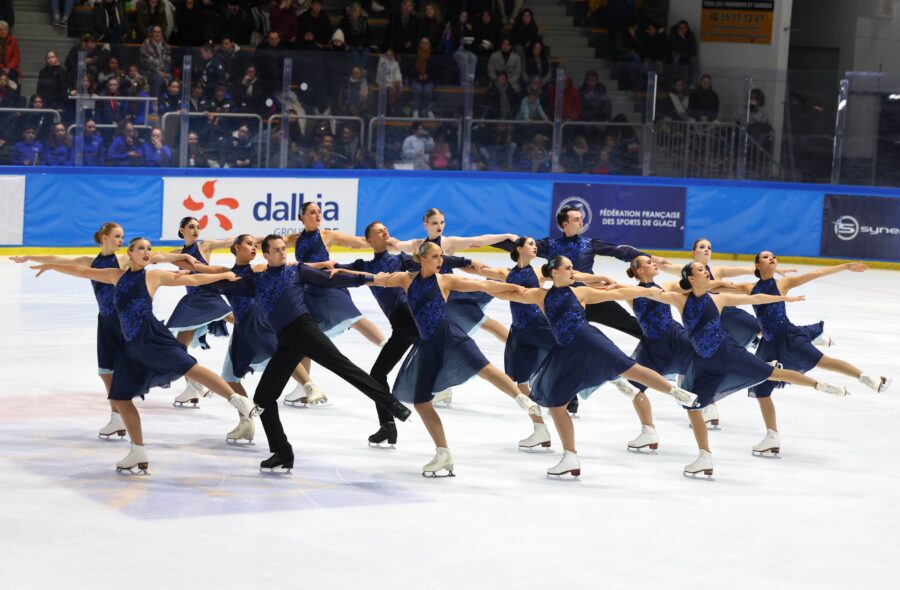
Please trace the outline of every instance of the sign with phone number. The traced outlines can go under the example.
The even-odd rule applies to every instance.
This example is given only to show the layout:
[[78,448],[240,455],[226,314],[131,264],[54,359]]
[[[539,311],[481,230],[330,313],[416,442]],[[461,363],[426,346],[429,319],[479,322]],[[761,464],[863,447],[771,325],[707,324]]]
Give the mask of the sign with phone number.
[[701,17],[700,40],[704,42],[715,42],[771,44],[774,16],[774,0],[703,0]]

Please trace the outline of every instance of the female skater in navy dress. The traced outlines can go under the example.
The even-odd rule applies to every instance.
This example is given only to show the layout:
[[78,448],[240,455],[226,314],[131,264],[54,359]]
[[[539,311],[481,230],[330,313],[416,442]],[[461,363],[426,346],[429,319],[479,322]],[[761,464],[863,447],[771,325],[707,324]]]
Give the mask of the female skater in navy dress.
[[521,303],[537,305],[542,309],[555,335],[556,344],[538,368],[530,381],[533,399],[542,406],[548,407],[564,448],[564,456],[556,466],[547,469],[547,475],[558,476],[567,474],[580,475],[581,470],[575,447],[573,422],[565,407],[576,394],[585,399],[604,383],[621,376],[668,394],[689,405],[695,403],[696,395],[670,383],[656,372],[638,364],[615,346],[601,331],[587,321],[585,310],[586,305],[608,301],[624,300],[642,295],[647,290],[640,288],[621,288],[603,291],[585,286],[573,287],[576,277],[572,262],[564,256],[554,256],[542,268],[542,276],[552,279],[554,285],[548,290],[537,288],[526,289],[523,293],[498,293],[498,297]]
[[[231,319],[231,308],[221,295],[213,290],[200,287],[187,286],[186,295],[182,297],[166,322],[166,326],[186,348],[199,347],[209,349],[206,338],[209,333],[215,336],[228,336],[226,318]],[[194,257],[200,265],[208,266],[213,250],[229,247],[233,243],[231,239],[221,240],[200,240],[201,225],[197,218],[186,217],[180,220],[178,235],[185,240],[180,252]],[[186,389],[174,399],[173,405],[180,407],[191,402],[196,408],[197,402],[207,393],[186,378]],[[210,269],[197,268],[200,272]]]
[[[814,368],[824,369],[849,376],[879,393],[887,390],[892,380],[885,376],[875,376],[865,373],[848,362],[825,355],[813,345],[809,331],[791,323],[787,316],[784,302],[765,304],[755,304],[754,308],[762,335],[761,341],[755,355],[765,362],[777,361],[783,368],[805,373]],[[762,251],[755,256],[757,282],[737,285],[739,289],[752,294],[787,295],[790,290],[816,279],[844,271],[863,272],[869,268],[863,263],[848,263],[817,269],[800,275],[775,279],[778,263],[775,254],[770,251]],[[754,453],[761,454],[769,452],[776,454],[780,451],[780,436],[778,432],[775,409],[770,397],[775,387],[783,387],[783,383],[767,381],[750,388],[750,395],[758,400],[767,428],[766,437],[753,448]],[[822,332],[822,322],[818,322],[818,333]]]
[[131,266],[127,269],[90,269],[72,265],[44,264],[33,267],[40,274],[50,270],[114,286],[113,300],[119,319],[123,337],[123,346],[116,359],[109,395],[110,400],[122,418],[131,441],[131,452],[117,464],[118,471],[130,471],[135,468],[146,473],[150,463],[145,450],[139,413],[132,400],[147,393],[152,387],[165,386],[185,374],[229,401],[242,417],[249,418],[256,410],[248,399],[233,392],[221,377],[199,365],[153,314],[152,305],[153,295],[160,286],[198,286],[225,279],[235,280],[234,273],[184,274],[155,270],[147,272],[145,267],[151,263],[152,252],[150,242],[142,238],[134,238],[129,242],[128,255]]
[[507,291],[522,291],[521,287],[507,283],[473,280],[442,273],[443,253],[439,246],[431,242],[424,242],[413,258],[422,266],[419,273],[379,273],[375,278],[375,285],[381,287],[400,287],[406,292],[409,305],[419,332],[419,338],[405,358],[395,382],[393,393],[399,400],[413,403],[437,448],[435,457],[422,468],[423,475],[436,476],[445,469],[452,476],[453,461],[440,418],[432,405],[435,393],[463,383],[475,375],[481,377],[515,400],[535,421],[540,420],[540,408],[520,391],[509,377],[489,363],[472,339],[449,320],[447,300],[452,291],[484,291],[494,294]]
[[[705,266],[698,261],[684,266],[679,285],[686,293],[669,292],[648,294],[647,296],[676,307],[680,311],[692,345],[696,353],[690,370],[681,384],[698,395],[701,408],[735,392],[768,381],[781,381],[813,388],[819,391],[839,396],[846,395],[846,388],[815,380],[795,371],[786,370],[765,362],[742,347],[725,331],[719,311],[724,307],[736,305],[777,303],[787,301],[803,301],[804,297],[790,297],[764,294],[748,295],[716,293],[710,290],[716,288]],[[689,417],[700,452],[698,459],[684,468],[685,475],[703,474],[711,476],[714,469],[709,448],[708,433],[702,412],[690,408]]]
[[[109,395],[116,358],[123,344],[121,329],[113,300],[113,285],[92,281],[92,286],[98,306],[97,343],[98,373]],[[121,225],[113,222],[105,222],[93,236],[94,242],[102,247],[100,253],[96,257],[85,256],[73,257],[49,255],[31,255],[10,257],[17,263],[32,262],[71,265],[87,268],[102,269],[108,268],[125,269],[129,263],[127,254],[116,254],[123,244],[124,230]],[[126,432],[125,425],[114,405],[110,400],[111,413],[110,420],[98,433],[101,438],[109,438],[116,434],[123,438]],[[163,253],[152,253],[151,264],[166,262],[182,262],[191,266],[196,262],[193,257],[187,254]]]

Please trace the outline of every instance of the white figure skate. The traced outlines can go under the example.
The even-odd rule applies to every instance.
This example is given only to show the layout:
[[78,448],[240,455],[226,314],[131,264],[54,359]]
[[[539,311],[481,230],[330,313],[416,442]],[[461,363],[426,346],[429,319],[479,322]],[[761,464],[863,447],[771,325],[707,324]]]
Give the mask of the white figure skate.
[[518,446],[520,450],[536,450],[538,447],[549,450],[551,443],[551,438],[548,430],[546,424],[534,424],[534,430],[533,434],[526,438],[519,441]]
[[120,415],[116,412],[111,412],[110,422],[100,429],[98,434],[100,438],[110,439],[113,435],[117,435],[120,437],[124,437],[126,433],[126,429],[123,421]]
[[285,396],[284,403],[286,405],[297,407],[314,407],[323,406],[328,404],[328,397],[311,381],[305,384],[298,384],[294,390],[289,394]]
[[654,454],[659,445],[659,438],[654,426],[642,425],[641,435],[627,443],[627,450],[634,452]]
[[255,434],[255,427],[253,419],[241,417],[238,425],[226,435],[226,442],[238,444],[241,440],[245,440],[251,445]]
[[[771,429],[767,429],[766,437],[752,448],[752,455],[763,457],[779,458],[780,446],[780,437],[778,432]],[[767,455],[767,453],[771,453],[771,455]]]
[[892,378],[885,376],[874,376],[864,373],[862,373],[859,378],[859,382],[863,384],[878,393],[883,393],[889,388],[892,382]]
[[697,395],[686,390],[674,384],[668,393],[677,400],[687,407],[694,407],[697,402]]
[[[434,478],[447,477],[455,477],[453,470],[454,465],[452,455],[449,449],[440,447],[436,447],[436,456],[427,464],[422,469],[422,473],[423,477],[430,477]],[[445,470],[447,473],[440,473]]]
[[685,466],[683,473],[686,477],[697,478],[701,475],[705,475],[711,482],[713,479],[713,464],[710,452],[701,449],[698,458],[693,462]]
[[436,393],[435,394],[432,401],[433,406],[442,406],[449,409],[452,405],[453,391],[451,387]]
[[620,392],[631,400],[634,400],[641,392],[641,390],[634,386],[628,381],[620,377],[612,381],[612,383]]
[[836,345],[835,341],[829,336],[823,334],[815,338],[812,342],[813,345],[828,348]]
[[840,386],[831,384],[824,382],[817,382],[815,389],[818,391],[829,394],[834,395],[838,397],[843,397],[849,394],[845,386]]
[[188,407],[187,404],[192,404],[194,409],[198,407],[199,399],[208,395],[210,393],[203,386],[189,379],[186,379],[186,389],[174,399],[173,406],[178,407]]
[[701,413],[708,429],[719,429],[719,413],[716,404],[710,404],[702,409]]
[[133,474],[149,475],[148,469],[149,465],[148,458],[143,445],[137,445],[132,442],[130,453],[116,464],[117,473],[127,472]]
[[255,405],[246,397],[234,393],[228,400],[231,405],[236,408],[243,418],[252,418],[260,413],[260,409]]
[[515,400],[520,407],[525,410],[527,414],[535,416],[541,416],[541,407],[535,403],[527,396],[521,393],[516,396]]
[[569,474],[576,478],[580,476],[581,472],[580,466],[580,462],[576,453],[571,451],[564,451],[563,459],[556,465],[547,469],[547,477],[553,477],[560,478],[565,475]]

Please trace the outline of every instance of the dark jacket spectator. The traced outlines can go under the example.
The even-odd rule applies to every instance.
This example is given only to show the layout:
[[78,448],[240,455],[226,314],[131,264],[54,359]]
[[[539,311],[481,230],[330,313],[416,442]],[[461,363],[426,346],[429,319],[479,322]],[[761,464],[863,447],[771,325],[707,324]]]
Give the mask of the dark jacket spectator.
[[220,55],[224,64],[228,83],[232,85],[237,84],[242,78],[247,69],[252,63],[251,55],[237,44],[228,36],[224,36],[222,40],[222,47],[215,52]]
[[392,49],[396,55],[407,54],[415,54],[419,39],[418,35],[421,29],[420,19],[413,12],[413,4],[411,0],[404,0],[399,12],[394,13],[390,18],[382,49]]
[[[269,92],[281,87],[283,70],[283,53],[286,48],[281,42],[278,32],[270,31],[267,36],[256,48],[253,58],[253,64],[266,92]],[[304,56],[300,55],[297,60],[298,62]]]
[[192,131],[188,135],[188,142],[187,165],[191,168],[208,168],[210,167],[208,154],[200,144],[198,134]]
[[222,152],[222,156],[221,160],[225,167],[232,167],[245,168],[253,166],[257,156],[257,152],[256,147],[250,136],[249,128],[245,125],[241,125],[232,136],[224,139],[221,144]]
[[487,99],[483,115],[487,119],[495,119],[512,120],[516,118],[521,100],[521,97],[509,83],[507,73],[501,70],[497,75],[487,92]]
[[240,0],[227,0],[227,9],[222,22],[222,38],[228,37],[235,43],[239,45],[250,45],[253,31],[253,21],[251,16],[241,5]]
[[263,115],[265,111],[265,95],[262,83],[257,74],[255,66],[249,65],[240,80],[234,85],[235,91],[234,99],[242,112],[254,113]]
[[298,19],[293,0],[280,0],[271,6],[269,19],[270,21],[270,31],[275,31],[279,33],[281,39],[288,43],[292,44],[296,42],[299,34]]
[[99,72],[99,68],[104,56],[104,52],[98,48],[94,37],[90,34],[86,34],[70,48],[64,63],[64,67],[67,73],[66,83],[68,88],[74,88],[76,84],[76,79],[78,67],[78,55],[83,50],[86,54],[85,64],[87,73],[91,74],[95,80]]
[[105,91],[101,93],[101,96],[114,97],[110,100],[97,100],[96,117],[97,122],[103,124],[118,124],[128,116],[129,110],[127,101],[117,100],[115,98],[121,98],[120,85],[118,78],[112,78],[107,81],[107,86]]
[[[333,30],[329,16],[322,9],[322,4],[321,0],[312,0],[309,10],[302,14],[298,20],[298,35],[302,35],[304,31],[312,29],[315,43],[320,47],[328,47],[332,36]],[[283,42],[287,40],[282,37]]]
[[48,166],[72,166],[74,163],[74,153],[71,139],[68,134],[64,124],[60,123],[54,125],[53,132],[44,146],[42,159],[40,164]]
[[642,58],[647,62],[653,64],[667,64],[670,56],[670,48],[668,39],[664,29],[657,28],[653,22],[647,24],[644,30],[642,53]]
[[102,0],[94,4],[93,13],[93,34],[96,39],[108,43],[121,43],[129,27],[128,15],[125,10],[123,0]]
[[444,30],[445,24],[439,8],[434,2],[427,2],[424,6],[421,17],[420,15],[421,27],[418,37],[428,37],[432,47],[437,51]]
[[687,121],[690,117],[689,112],[689,97],[684,80],[676,78],[666,97],[658,101],[656,109],[656,114],[657,120]]
[[13,135],[16,137],[23,137],[24,132],[30,127],[35,129],[37,133],[37,140],[43,143],[50,137],[56,118],[50,113],[37,111],[50,108],[42,96],[35,94],[28,100],[28,109],[35,109],[22,113],[19,117],[17,123],[17,128]]
[[158,112],[160,117],[167,113],[179,111],[181,107],[182,93],[182,86],[180,80],[172,80],[169,84],[166,91],[160,97],[158,103]]
[[210,42],[216,43],[220,41],[224,15],[224,7],[220,4],[220,0],[200,0],[199,7],[202,16],[203,24],[203,43]]
[[368,21],[364,15],[360,14],[357,18],[353,19],[351,14],[343,16],[340,21],[338,27],[344,34],[345,41],[348,47],[353,50],[360,50],[369,47],[372,43],[372,36]]
[[10,33],[10,28],[8,23],[0,24],[0,70],[8,75],[11,80],[17,81],[21,73],[20,68],[21,54],[18,42]]
[[544,50],[542,42],[538,41],[532,45],[526,59],[522,78],[525,83],[529,82],[532,78],[536,77],[540,80],[542,88],[552,83],[552,69],[549,59]]
[[694,35],[686,21],[683,20],[672,27],[669,37],[670,53],[670,57],[671,63],[684,65],[697,58],[697,44]]
[[48,108],[60,109],[64,108],[68,94],[66,82],[66,71],[59,63],[59,59],[54,51],[48,51],[45,60],[45,65],[40,71],[38,75],[36,93],[44,98]]
[[494,21],[492,13],[487,10],[481,13],[481,17],[475,22],[474,27],[475,39],[472,46],[472,50],[477,56],[484,57],[488,57],[499,48],[501,40],[501,33],[499,25]]
[[174,41],[179,45],[184,45],[194,47],[199,46],[206,42],[205,33],[204,13],[200,5],[200,0],[184,0],[183,5],[179,6],[175,13],[175,26]]
[[537,23],[535,22],[533,13],[530,9],[526,8],[519,13],[511,30],[510,37],[513,47],[520,48],[524,55],[528,55],[533,44],[540,41],[541,37]]
[[719,111],[719,99],[718,94],[712,89],[711,76],[705,75],[700,78],[700,82],[690,95],[688,112],[691,118],[701,121],[714,121],[718,119]]
[[138,0],[136,7],[136,13],[135,32],[137,41],[141,42],[149,36],[151,27],[158,24],[165,33],[168,25],[168,21],[163,4],[161,0]]
[[594,122],[601,122],[610,120],[612,113],[612,105],[605,86],[599,82],[599,78],[596,72],[591,70],[586,72],[584,81],[579,91],[581,96],[582,110],[582,120]]
[[225,61],[221,54],[216,53],[212,44],[205,44],[200,51],[202,62],[202,69],[200,78],[203,83],[206,96],[211,96],[217,86],[226,84],[226,70]]

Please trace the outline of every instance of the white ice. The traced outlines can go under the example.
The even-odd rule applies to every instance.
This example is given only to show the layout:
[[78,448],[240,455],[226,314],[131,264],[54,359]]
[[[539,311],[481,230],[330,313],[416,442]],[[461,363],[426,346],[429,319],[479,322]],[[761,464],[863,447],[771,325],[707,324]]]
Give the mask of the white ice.
[[[184,381],[139,400],[151,466],[150,477],[118,476],[112,466],[128,452],[126,440],[98,440],[97,430],[108,421],[108,407],[95,367],[95,305],[88,282],[52,273],[35,279],[26,267],[1,259],[0,272],[0,589],[60,588],[392,588],[896,588],[900,521],[900,383],[881,396],[846,377],[812,372],[848,386],[853,396],[841,399],[793,386],[775,393],[783,456],[778,460],[751,457],[750,448],[766,434],[756,402],[740,392],[719,403],[723,430],[710,433],[716,481],[689,480],[680,472],[697,454],[684,411],[666,396],[651,394],[661,442],[658,455],[636,456],[624,447],[641,430],[628,400],[608,385],[583,404],[575,428],[582,469],[581,480],[549,481],[544,472],[562,456],[554,430],[553,454],[519,453],[515,442],[531,433],[531,424],[514,402],[477,379],[457,388],[452,409],[440,410],[456,460],[455,479],[424,479],[419,470],[433,456],[433,446],[419,420],[401,426],[397,450],[368,449],[365,438],[378,427],[369,400],[323,369],[314,367],[313,376],[332,401],[331,407],[309,410],[280,407],[298,461],[293,476],[261,475],[256,464],[268,455],[261,426],[254,447],[226,445],[224,436],[236,423],[234,410],[219,398],[201,400],[201,409],[174,409],[171,403]],[[900,273],[872,269],[866,274],[840,273],[800,288],[809,301],[789,305],[789,316],[799,325],[823,319],[837,346],[826,351],[876,374],[897,374]],[[337,338],[337,344],[353,361],[368,370],[378,351],[353,330]],[[389,326],[366,288],[352,293],[361,310],[389,334]],[[213,338],[211,351],[194,351],[201,364],[220,370],[227,341]],[[474,337],[491,361],[502,366],[502,344],[483,331]],[[154,305],[164,320],[184,290],[163,287]],[[623,264],[604,259],[596,269],[625,281]],[[495,300],[489,307],[489,315],[508,324],[508,305]],[[607,334],[627,352],[636,344],[630,337],[608,330]],[[511,264],[503,254],[476,254],[493,265]],[[251,392],[259,378],[247,380]]]

